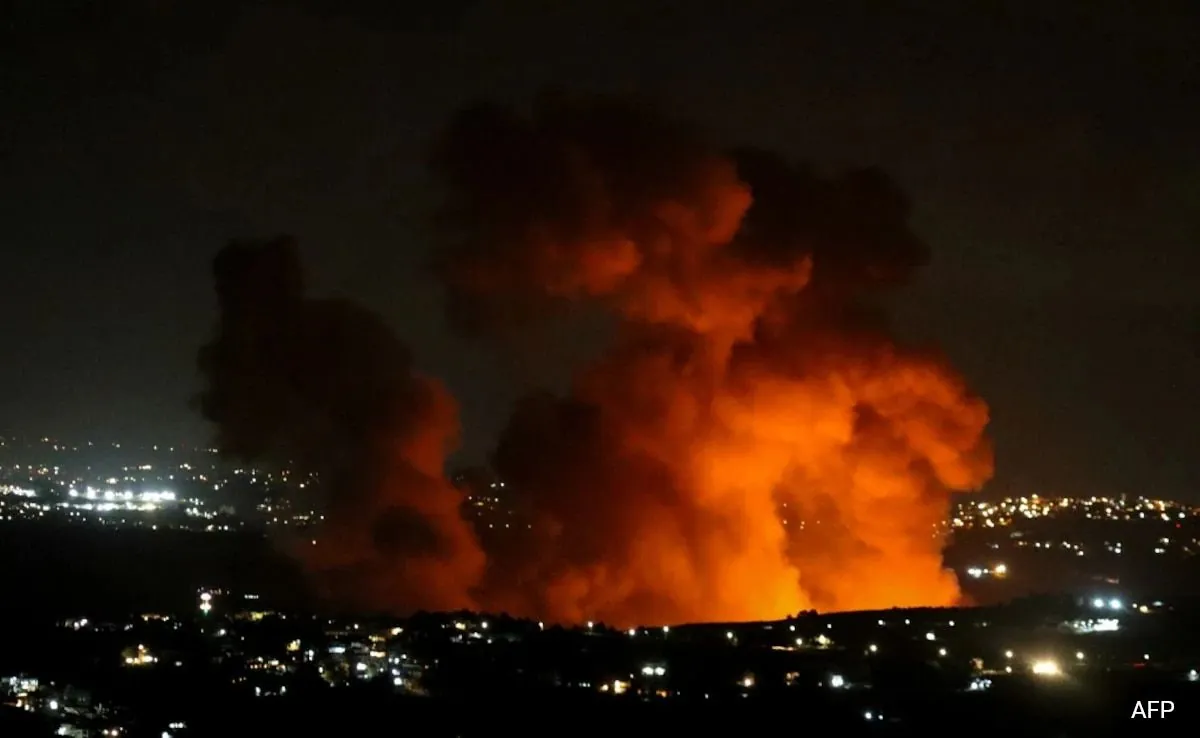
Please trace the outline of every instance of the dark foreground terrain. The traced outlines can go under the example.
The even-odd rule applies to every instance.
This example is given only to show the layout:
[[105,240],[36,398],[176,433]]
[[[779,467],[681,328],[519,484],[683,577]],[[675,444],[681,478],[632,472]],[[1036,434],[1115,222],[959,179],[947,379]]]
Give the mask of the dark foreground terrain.
[[[1182,735],[1197,723],[1188,688],[1146,681],[1049,692],[1016,687],[987,694],[846,694],[838,696],[793,694],[785,698],[754,698],[730,702],[704,701],[646,702],[561,695],[502,701],[483,698],[467,701],[373,695],[342,690],[270,700],[231,701],[214,705],[207,716],[191,725],[180,735],[218,738],[235,735],[305,736],[410,735],[430,737],[616,735],[630,736],[709,735],[733,732],[737,735],[818,735],[834,730],[851,735],[909,736],[975,732],[1004,735],[1086,738],[1121,734]],[[0,710],[0,736],[53,736],[53,725],[12,710]],[[1130,720],[1133,705],[1138,699],[1173,700],[1177,710],[1167,718]]]
[[[371,685],[332,689],[325,685],[300,685],[281,696],[259,698],[202,684],[166,680],[152,671],[126,701],[149,729],[130,729],[121,736],[162,738],[164,720],[186,716],[187,728],[173,737],[254,735],[280,736],[402,734],[431,737],[600,735],[649,736],[727,733],[742,735],[819,735],[834,730],[853,735],[930,735],[949,730],[1035,736],[1181,735],[1200,725],[1200,683],[1186,681],[1175,666],[1173,673],[1147,668],[1046,681],[1018,675],[994,677],[990,690],[970,691],[931,682],[917,669],[883,686],[836,690],[816,685],[738,697],[649,699],[597,694],[594,689],[516,690],[505,687],[511,679],[478,672],[469,689],[433,697],[408,695]],[[103,659],[88,652],[82,666],[69,666],[79,655],[67,648],[56,649],[55,619],[85,615],[95,619],[107,613],[195,612],[197,588],[211,587],[256,593],[286,609],[289,601],[306,600],[300,574],[263,536],[252,534],[210,534],[7,525],[0,529],[0,624],[6,629],[0,643],[0,665],[11,673],[48,673],[72,682],[69,671]],[[1130,629],[1137,646],[1171,662],[1191,640],[1196,625],[1181,612]],[[56,723],[46,715],[0,706],[0,737],[54,735]],[[1173,701],[1175,710],[1167,718],[1131,719],[1137,701]]]
[[174,611],[192,607],[197,587],[221,587],[267,594],[275,601],[286,602],[303,594],[304,586],[298,571],[262,535],[253,533],[199,533],[137,529],[107,529],[83,526],[64,528],[43,525],[7,523],[0,530],[0,590],[8,594],[0,598],[0,622],[42,621],[86,613],[97,615],[135,611]]

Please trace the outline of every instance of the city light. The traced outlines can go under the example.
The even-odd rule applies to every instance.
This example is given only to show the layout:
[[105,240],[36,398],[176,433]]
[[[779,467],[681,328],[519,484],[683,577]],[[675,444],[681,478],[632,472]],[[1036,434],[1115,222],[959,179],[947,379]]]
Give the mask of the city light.
[[[1004,680],[1003,673],[1035,675],[1043,692],[1068,683],[1088,687],[1108,672],[1147,673],[1153,647],[1166,677],[1200,683],[1200,662],[1185,641],[1143,634],[1186,614],[1189,603],[1124,600],[1144,584],[1112,563],[1151,554],[1158,565],[1200,554],[1200,520],[1200,509],[1133,496],[1125,498],[1011,498],[1001,502],[972,500],[956,504],[940,532],[992,529],[985,546],[957,572],[966,590],[975,585],[988,598],[1009,599],[1045,574],[1033,549],[1099,559],[1081,599],[1070,598],[1075,614],[1063,615],[1059,604],[1011,608],[894,609],[869,613],[779,612],[780,621],[743,623],[722,619],[715,605],[711,624],[664,625],[660,613],[619,613],[596,604],[592,617],[617,618],[614,625],[572,618],[548,622],[461,611],[419,619],[377,617],[337,618],[271,610],[272,594],[250,595],[217,587],[218,581],[187,582],[179,611],[122,616],[77,612],[57,623],[84,660],[164,683],[180,674],[202,674],[221,690],[269,698],[296,690],[313,674],[330,687],[390,683],[400,693],[424,694],[435,681],[442,644],[454,654],[473,649],[480,663],[508,664],[508,655],[527,648],[577,649],[600,666],[594,669],[555,668],[561,688],[680,701],[734,696],[752,703],[755,691],[824,686],[829,699],[862,696],[848,715],[854,722],[879,720],[889,687],[874,681],[898,650],[944,665],[960,662],[959,692],[978,692]],[[320,513],[289,507],[285,491],[301,487],[275,472],[196,465],[197,472],[155,462],[42,475],[10,465],[11,476],[0,487],[0,520],[64,519],[86,525],[206,531],[238,529],[259,536],[259,525],[292,525]],[[1,702],[61,723],[74,719],[95,696],[78,696],[48,671],[38,689],[0,676]],[[123,706],[88,718],[89,735],[130,735]],[[760,654],[769,650],[782,652],[771,656],[800,663],[829,655],[823,670],[760,670]],[[256,483],[264,502],[222,508],[212,490],[237,489]],[[501,500],[467,496],[474,509],[485,510],[497,527],[520,517]],[[137,728],[148,735],[186,736],[186,727],[161,720]],[[1095,537],[1077,529],[1074,516],[1107,521]],[[689,648],[724,651],[711,671]],[[1118,640],[1079,637],[1121,628],[1130,634]],[[1063,527],[1026,521],[1060,515],[1072,522]],[[84,684],[78,694],[103,695],[104,685]],[[319,533],[298,530],[286,540],[309,541]],[[1117,520],[1137,520],[1126,533],[1110,529]],[[221,669],[197,667],[219,659]],[[556,621],[573,630],[564,638]],[[504,674],[495,678],[507,692]],[[1001,649],[1004,639],[1019,646]],[[837,626],[837,644],[828,634]]]

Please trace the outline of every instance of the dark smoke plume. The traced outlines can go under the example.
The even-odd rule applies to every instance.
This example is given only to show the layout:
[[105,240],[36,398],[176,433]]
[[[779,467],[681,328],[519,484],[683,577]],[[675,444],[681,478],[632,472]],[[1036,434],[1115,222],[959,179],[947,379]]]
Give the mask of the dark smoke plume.
[[201,351],[200,366],[207,383],[199,403],[206,418],[216,425],[219,449],[243,461],[289,463],[296,472],[318,475],[325,516],[315,541],[292,541],[293,552],[306,564],[325,593],[344,605],[402,611],[419,607],[443,609],[470,606],[469,590],[482,574],[484,559],[472,533],[459,515],[460,495],[443,477],[443,463],[457,436],[457,405],[440,384],[414,373],[409,353],[379,317],[347,301],[307,298],[298,253],[289,239],[230,244],[217,255],[213,268],[220,312],[216,335]]
[[605,307],[620,322],[614,342],[599,360],[579,372],[569,397],[536,396],[519,405],[494,455],[497,470],[535,518],[536,541],[522,550],[495,554],[481,596],[488,605],[549,619],[633,622],[766,618],[814,607],[825,609],[951,604],[958,598],[957,581],[943,566],[935,525],[945,519],[952,491],[976,489],[992,474],[986,408],[941,357],[898,347],[888,336],[875,299],[882,291],[905,284],[928,254],[908,225],[909,203],[887,177],[870,169],[828,179],[763,152],[724,153],[687,127],[627,105],[543,99],[529,116],[490,104],[466,110],[451,123],[435,155],[435,168],[448,192],[440,217],[440,273],[449,288],[451,318],[472,333],[517,329],[562,307],[582,303]]

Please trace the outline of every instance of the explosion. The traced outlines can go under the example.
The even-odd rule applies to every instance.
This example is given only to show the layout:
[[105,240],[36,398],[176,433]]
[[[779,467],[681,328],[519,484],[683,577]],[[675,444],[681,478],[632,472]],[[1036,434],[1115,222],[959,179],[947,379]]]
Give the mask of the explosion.
[[469,526],[460,518],[461,495],[443,478],[443,465],[458,432],[456,404],[440,384],[413,373],[409,353],[378,317],[348,302],[307,298],[296,247],[286,238],[256,243],[233,243],[217,254],[214,270],[220,315],[216,336],[201,352],[200,365],[208,386],[198,402],[205,417],[216,424],[220,450],[244,461],[285,463],[304,476],[315,475],[325,498],[319,539],[286,542],[327,596],[348,607],[405,611],[418,607],[449,609],[471,606],[470,590],[482,574],[486,561]]
[[811,608],[830,610],[955,604],[957,581],[942,565],[940,533],[953,493],[978,488],[992,473],[986,407],[938,354],[899,346],[888,334],[878,297],[906,283],[928,254],[908,225],[909,204],[891,181],[872,169],[829,178],[760,151],[723,152],[675,121],[611,101],[585,102],[545,99],[528,116],[490,105],[467,109],[453,120],[436,150],[435,168],[445,186],[437,263],[453,324],[478,336],[531,329],[534,321],[582,307],[602,310],[612,320],[613,338],[595,360],[579,368],[567,396],[539,393],[519,403],[495,450],[493,465],[532,522],[527,535],[484,555],[442,470],[457,431],[456,406],[441,385],[414,373],[408,353],[379,318],[347,302],[307,298],[295,248],[286,240],[230,245],[215,260],[220,319],[216,336],[200,355],[208,386],[200,403],[226,453],[248,461],[276,460],[318,477],[326,515],[317,540],[294,549],[329,595],[348,605],[397,611],[478,606],[546,620],[619,624],[769,619]]
[[467,109],[452,122],[437,150],[434,164],[446,187],[439,269],[449,289],[451,317],[474,333],[517,328],[573,304],[599,305],[615,319],[615,339],[599,359],[579,371],[569,396],[535,395],[518,406],[496,449],[494,465],[536,521],[527,547],[494,552],[478,597],[492,608],[561,621],[668,622],[773,619],[808,607],[826,610],[954,604],[959,594],[954,575],[943,569],[937,524],[945,519],[953,491],[977,489],[992,474],[986,408],[939,355],[903,349],[889,338],[875,298],[906,281],[926,259],[925,247],[908,227],[908,202],[887,178],[872,169],[829,179],[762,152],[723,153],[683,125],[621,104],[549,99],[527,116],[491,105]]

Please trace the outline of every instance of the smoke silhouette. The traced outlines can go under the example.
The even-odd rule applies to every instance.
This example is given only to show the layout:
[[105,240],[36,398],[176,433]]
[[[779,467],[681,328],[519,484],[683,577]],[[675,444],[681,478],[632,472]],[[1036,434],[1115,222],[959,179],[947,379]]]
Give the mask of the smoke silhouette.
[[449,288],[451,320],[473,334],[519,329],[565,305],[600,304],[619,320],[616,338],[600,359],[580,371],[568,396],[537,395],[520,404],[498,445],[494,465],[536,520],[534,539],[524,548],[495,552],[480,594],[483,602],[508,611],[567,621],[662,622],[776,617],[805,608],[839,609],[955,603],[959,594],[953,573],[943,570],[936,525],[945,518],[953,491],[977,488],[992,474],[986,408],[940,356],[901,348],[890,339],[874,297],[907,281],[928,255],[908,225],[909,204],[891,181],[872,169],[827,179],[764,152],[725,153],[671,119],[612,101],[577,101],[557,97],[541,100],[530,116],[489,104],[467,109],[455,118],[440,141],[433,163],[447,194],[440,215],[439,273]]
[[471,606],[469,592],[482,573],[485,560],[470,529],[459,516],[460,494],[443,479],[443,463],[458,433],[456,404],[440,384],[414,373],[409,352],[378,317],[347,301],[306,298],[302,270],[296,249],[288,238],[230,244],[216,256],[213,268],[220,312],[216,335],[200,353],[200,367],[207,385],[198,403],[205,417],[216,425],[218,447],[229,456],[246,461],[288,463],[296,472],[318,475],[325,518],[315,541],[288,541],[288,548],[304,563],[323,593],[345,606],[405,611],[419,607],[443,609]]
[[927,258],[927,249],[908,227],[909,204],[888,177],[870,169],[827,178],[762,151],[720,151],[689,127],[627,104],[544,98],[529,116],[488,104],[463,110],[443,133],[433,161],[446,195],[439,216],[437,266],[454,326],[478,336],[531,329],[537,321],[582,306],[603,309],[617,322],[610,346],[579,371],[567,396],[538,393],[519,403],[495,450],[494,466],[533,525],[518,545],[497,546],[486,559],[461,514],[461,497],[445,482],[442,464],[457,432],[455,404],[439,384],[414,374],[408,353],[378,318],[347,302],[306,298],[296,249],[285,239],[229,245],[213,265],[221,314],[217,334],[200,356],[208,387],[200,403],[226,453],[245,460],[286,460],[319,477],[326,515],[317,544],[294,548],[328,593],[348,605],[399,610],[477,606],[551,620],[632,623],[772,618],[809,608],[828,610],[953,603],[960,597],[954,575],[943,569],[938,529],[955,491],[976,489],[992,474],[986,408],[939,354],[899,346],[889,335],[877,296],[906,283]]

